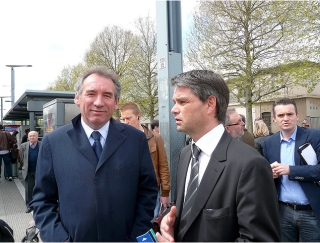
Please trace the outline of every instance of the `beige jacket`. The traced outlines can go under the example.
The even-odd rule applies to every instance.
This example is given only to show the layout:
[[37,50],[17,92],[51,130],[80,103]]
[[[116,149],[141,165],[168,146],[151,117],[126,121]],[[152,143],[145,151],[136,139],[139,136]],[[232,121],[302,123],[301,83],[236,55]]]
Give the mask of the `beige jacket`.
[[170,188],[170,173],[167,158],[163,140],[160,134],[150,131],[146,126],[142,126],[148,142],[150,153],[152,160],[159,188],[161,188],[162,193],[161,194],[162,197],[167,197],[169,196]]

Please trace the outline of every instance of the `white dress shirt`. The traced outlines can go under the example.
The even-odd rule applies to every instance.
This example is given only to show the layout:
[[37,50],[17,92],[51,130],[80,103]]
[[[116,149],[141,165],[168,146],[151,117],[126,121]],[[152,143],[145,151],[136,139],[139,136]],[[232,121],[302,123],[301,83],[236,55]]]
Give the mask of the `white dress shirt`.
[[102,127],[98,130],[94,130],[85,123],[81,117],[81,123],[84,130],[86,134],[91,145],[92,146],[94,142],[94,140],[91,136],[92,132],[95,131],[99,131],[101,135],[100,138],[100,142],[103,149],[104,146],[107,138],[109,127],[110,121],[109,121]]
[[[214,151],[223,134],[225,130],[224,125],[220,124],[199,139],[196,143],[192,140],[192,144],[195,143],[197,147],[201,148],[201,152],[199,156],[199,170],[198,181],[198,185],[200,185],[201,181],[206,169],[211,157],[212,152]],[[191,160],[190,160],[187,173],[185,185],[185,196],[186,194],[187,188],[190,178],[191,168],[190,170],[191,164]]]

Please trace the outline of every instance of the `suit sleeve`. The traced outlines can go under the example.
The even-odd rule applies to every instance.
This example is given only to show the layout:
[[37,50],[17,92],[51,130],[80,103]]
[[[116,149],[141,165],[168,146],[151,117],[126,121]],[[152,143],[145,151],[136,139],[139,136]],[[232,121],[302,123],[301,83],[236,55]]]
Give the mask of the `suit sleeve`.
[[34,213],[34,219],[37,226],[40,229],[43,242],[65,242],[68,238],[68,234],[64,228],[62,224],[57,210],[58,208],[58,191],[53,169],[53,164],[52,157],[49,140],[48,136],[45,136],[41,144],[39,152],[37,165],[36,172],[36,181],[33,193],[33,199],[31,203]]
[[[273,242],[280,240],[280,228],[278,208],[278,202],[275,188],[269,163],[264,158],[255,156],[245,163],[242,169],[238,184],[237,197],[237,212],[239,227],[240,238],[236,241],[242,241]],[[258,197],[259,199],[259,203],[255,203]]]
[[140,137],[140,161],[139,172],[140,176],[135,216],[132,229],[132,233],[135,238],[147,232],[152,226],[151,220],[153,219],[155,206],[158,193],[158,187],[156,178],[149,150],[148,144],[146,138],[143,133]]
[[[312,134],[308,135],[312,137],[308,142],[311,143],[311,144],[313,148],[316,153],[318,164],[313,166],[313,165],[292,166],[290,166],[290,172],[289,179],[291,180],[295,180],[302,181],[300,180],[307,181],[319,181],[320,179],[320,131],[312,129]],[[297,157],[301,160],[301,159],[298,154]],[[301,162],[303,165],[302,160]]]

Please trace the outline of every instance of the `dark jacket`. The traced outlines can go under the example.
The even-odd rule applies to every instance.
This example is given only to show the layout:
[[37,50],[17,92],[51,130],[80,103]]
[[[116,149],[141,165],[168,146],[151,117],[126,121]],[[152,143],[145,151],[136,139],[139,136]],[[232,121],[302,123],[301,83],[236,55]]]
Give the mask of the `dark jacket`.
[[[320,224],[320,187],[313,181],[320,181],[320,131],[317,129],[308,128],[308,129],[297,126],[297,130],[295,144],[294,157],[294,161],[295,165],[290,166],[290,173],[288,176],[289,180],[298,181],[301,187],[305,194],[308,199],[311,206],[314,214]],[[280,132],[278,132],[273,135],[267,138],[264,143],[264,156],[271,164],[276,161],[281,163],[280,138]],[[298,152],[298,148],[305,143],[310,143],[317,155],[318,165],[304,165]],[[275,179],[276,188],[279,196],[280,194],[281,175],[279,178]]]
[[256,150],[233,138],[225,131],[211,157],[195,196],[193,206],[190,211],[185,233],[177,237],[184,199],[185,185],[186,176],[191,155],[190,145],[186,146],[181,153],[178,165],[177,178],[177,210],[175,224],[175,240],[186,242],[226,242],[243,241],[274,242],[280,240],[280,227],[278,209],[278,203],[271,170],[269,164]]
[[131,126],[117,122],[111,117],[107,138],[100,159],[98,160],[85,132],[81,124],[80,114],[72,120],[72,124],[65,125],[44,136],[39,151],[36,175],[36,183],[33,193],[33,200],[30,205],[34,210],[33,216],[42,238],[43,242],[62,242],[68,240],[78,242],[98,242],[135,241],[137,237],[148,231],[152,226],[152,220],[158,192],[158,188],[145,134]]
[[269,136],[259,136],[261,137],[257,137],[254,139],[255,145],[256,150],[263,156],[263,146],[265,139]]

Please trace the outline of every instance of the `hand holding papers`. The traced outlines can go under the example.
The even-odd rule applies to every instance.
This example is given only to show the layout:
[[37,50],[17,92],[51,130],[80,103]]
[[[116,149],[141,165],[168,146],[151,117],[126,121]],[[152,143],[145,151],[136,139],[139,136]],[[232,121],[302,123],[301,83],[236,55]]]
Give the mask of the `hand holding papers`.
[[298,151],[304,162],[308,165],[314,165],[318,164],[317,157],[315,152],[310,143],[305,143],[299,147]]
[[[313,166],[318,164],[317,156],[313,148],[310,143],[305,143],[298,148],[298,152],[301,157],[304,164],[307,165],[313,165]],[[315,181],[315,182],[320,188],[320,181]]]

